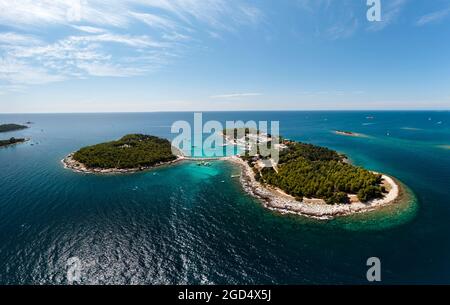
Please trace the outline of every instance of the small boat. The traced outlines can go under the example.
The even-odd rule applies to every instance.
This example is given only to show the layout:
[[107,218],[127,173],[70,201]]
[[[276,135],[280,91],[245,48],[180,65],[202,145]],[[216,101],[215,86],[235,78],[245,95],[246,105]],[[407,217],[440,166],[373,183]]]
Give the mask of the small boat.
[[197,166],[207,166],[207,167],[211,166],[211,163],[210,162],[202,161],[200,162],[199,163],[198,161]]

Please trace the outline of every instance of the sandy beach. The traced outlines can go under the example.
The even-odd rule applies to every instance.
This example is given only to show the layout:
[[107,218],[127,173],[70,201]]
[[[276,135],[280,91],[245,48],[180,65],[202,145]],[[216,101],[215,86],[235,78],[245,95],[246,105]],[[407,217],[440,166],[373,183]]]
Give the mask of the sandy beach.
[[277,188],[263,185],[255,180],[255,175],[251,167],[244,161],[237,157],[231,157],[228,159],[242,168],[241,182],[243,187],[247,193],[260,200],[266,208],[285,214],[295,214],[322,220],[332,219],[339,216],[343,216],[372,211],[384,206],[398,202],[401,192],[401,187],[396,183],[394,179],[382,174],[383,182],[388,191],[384,198],[374,200],[364,203],[357,200],[356,196],[351,196],[352,204],[347,204],[327,205],[322,199],[305,199],[301,202]]

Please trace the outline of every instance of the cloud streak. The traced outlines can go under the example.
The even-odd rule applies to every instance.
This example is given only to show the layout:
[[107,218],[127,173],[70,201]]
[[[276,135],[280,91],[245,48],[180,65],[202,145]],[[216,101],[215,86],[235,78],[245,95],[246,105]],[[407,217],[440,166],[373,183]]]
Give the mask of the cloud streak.
[[372,22],[368,29],[368,30],[373,32],[380,31],[384,29],[388,26],[396,22],[408,1],[409,0],[391,0],[389,1],[383,1],[382,4],[382,16],[381,14],[382,21],[378,22]]
[[419,18],[416,23],[417,26],[421,26],[428,25],[428,24],[438,22],[450,16],[450,8],[446,8],[432,13],[427,14]]
[[210,96],[210,98],[217,99],[232,99],[249,97],[262,96],[262,94],[260,93],[233,93],[231,94],[226,94],[216,95]]
[[[0,0],[0,24],[10,29],[7,33],[0,33],[0,78],[7,86],[40,84],[76,78],[97,77],[127,77],[150,73],[170,63],[173,58],[178,58],[188,46],[187,42],[193,40],[193,36],[202,32],[219,31],[234,32],[238,27],[258,24],[263,16],[258,8],[244,4],[240,1],[212,0],[88,0]],[[64,37],[45,35],[50,32],[66,33]]]

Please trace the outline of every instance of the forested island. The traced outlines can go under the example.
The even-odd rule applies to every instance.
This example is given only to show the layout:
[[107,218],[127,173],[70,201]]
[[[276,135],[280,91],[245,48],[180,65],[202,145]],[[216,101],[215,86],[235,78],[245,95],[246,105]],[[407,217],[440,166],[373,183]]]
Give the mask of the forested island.
[[27,129],[28,127],[23,125],[13,124],[1,124],[0,127],[0,132],[7,132],[20,130]]
[[351,201],[348,194],[354,194],[362,203],[374,199],[382,198],[386,190],[382,183],[382,175],[374,173],[360,167],[355,166],[346,162],[345,156],[327,148],[317,146],[298,142],[288,141],[283,141],[284,149],[280,151],[279,160],[276,168],[264,166],[257,158],[246,156],[241,157],[254,169],[257,181],[278,187],[283,191],[301,201],[304,197],[322,199],[328,204],[347,204]]
[[[227,144],[245,148],[241,154],[217,159],[231,161],[241,166],[242,170],[240,181],[247,192],[262,201],[265,207],[284,213],[292,213],[320,219],[327,219],[339,216],[370,211],[382,206],[399,201],[403,189],[393,178],[350,164],[345,156],[330,149],[309,144],[292,141],[247,129],[243,132],[222,131]],[[153,136],[138,134],[132,134],[115,141],[85,147],[61,160],[65,167],[81,173],[130,173],[191,159],[173,154],[170,141]],[[258,155],[250,155],[251,147],[256,144],[264,144],[278,151],[280,159],[276,160]],[[203,158],[195,158],[196,163]],[[240,138],[235,138],[238,133]]]
[[396,180],[386,175],[373,172],[351,164],[345,156],[327,148],[289,140],[279,136],[275,144],[272,143],[275,138],[268,134],[246,130],[240,133],[241,139],[230,139],[230,135],[236,135],[236,132],[228,131],[224,136],[228,143],[236,143],[240,146],[243,141],[257,137],[257,143],[266,142],[267,147],[272,147],[279,150],[279,159],[275,160],[259,155],[249,155],[251,146],[245,145],[245,152],[229,159],[242,167],[241,183],[247,192],[261,201],[266,208],[285,214],[296,214],[319,219],[328,219],[336,217],[371,211],[384,206],[400,202],[406,203],[403,188]]
[[76,152],[71,154],[62,161],[66,167],[80,172],[97,173],[132,172],[139,171],[176,161],[177,157],[172,152],[170,141],[153,136],[140,134],[131,134],[125,136],[118,140],[99,144],[82,148]]
[[8,140],[0,140],[0,147],[3,147],[20,143],[22,143],[26,142],[26,139],[22,138],[15,138],[13,137]]

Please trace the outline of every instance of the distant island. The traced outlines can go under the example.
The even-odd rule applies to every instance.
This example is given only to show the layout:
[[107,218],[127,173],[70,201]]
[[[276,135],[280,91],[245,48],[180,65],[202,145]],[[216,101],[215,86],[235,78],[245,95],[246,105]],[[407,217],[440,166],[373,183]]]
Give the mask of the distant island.
[[0,140],[0,147],[3,147],[26,142],[27,140],[23,138],[15,138],[13,137],[8,140]]
[[1,125],[0,126],[0,132],[7,132],[21,130],[29,128],[29,127],[23,125],[13,124],[3,124]]
[[179,158],[172,153],[170,141],[153,136],[140,134],[131,134],[123,137],[119,140],[95,145],[82,148],[76,152],[69,155],[62,161],[65,167],[78,172],[91,173],[125,173],[141,171],[166,164],[170,164],[176,162]]
[[[16,131],[26,129],[29,127],[25,126],[16,124],[0,124],[0,133],[7,132]],[[0,147],[4,147],[16,144],[23,143],[27,141],[27,140],[28,139],[11,137],[11,138],[3,140],[0,140]]]
[[349,131],[335,130],[334,133],[339,135],[355,137],[364,137],[366,136],[362,134]]

